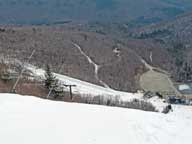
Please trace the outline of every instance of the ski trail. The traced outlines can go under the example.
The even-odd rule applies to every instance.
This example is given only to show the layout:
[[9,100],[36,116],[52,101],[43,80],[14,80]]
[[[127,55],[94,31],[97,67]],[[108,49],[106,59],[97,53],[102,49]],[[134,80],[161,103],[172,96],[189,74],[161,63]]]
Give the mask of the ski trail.
[[106,83],[101,80],[100,79],[98,75],[98,72],[100,68],[100,66],[93,61],[82,49],[79,45],[73,42],[70,43],[75,46],[80,52],[88,61],[88,62],[94,66],[95,77],[99,82],[101,84],[106,88],[109,88],[110,90],[110,88]]
[[150,60],[152,64],[153,61],[153,54],[151,50],[150,55]]
[[[160,69],[158,69],[160,71],[168,81],[170,86],[171,86],[171,87],[175,92],[177,95],[181,95],[181,94],[175,87],[172,81],[168,75],[166,71],[165,73],[164,70]],[[141,61],[145,66],[145,67],[149,69],[149,71],[151,71],[155,72],[156,71],[153,69],[157,69],[149,64],[143,59],[141,57]],[[156,73],[160,73],[158,72],[156,72]]]
[[[171,74],[166,71],[158,67],[155,67],[146,62],[143,58],[140,57],[140,61],[145,65],[145,67],[149,69],[149,71],[154,71],[155,70],[159,71],[159,72],[169,76]],[[150,57],[151,59],[151,54]]]
[[141,61],[145,66],[147,68],[151,71],[153,71],[153,67],[149,64],[142,58],[141,57]]

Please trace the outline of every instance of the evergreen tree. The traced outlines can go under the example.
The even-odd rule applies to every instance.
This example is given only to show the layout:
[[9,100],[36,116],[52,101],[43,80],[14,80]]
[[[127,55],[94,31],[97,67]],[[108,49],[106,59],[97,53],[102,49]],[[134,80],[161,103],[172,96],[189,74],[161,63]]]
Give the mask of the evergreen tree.
[[8,65],[4,63],[4,62],[3,60],[0,64],[1,65],[0,72],[0,79],[4,81],[5,82],[9,81],[10,79],[11,81],[11,74],[9,70]]
[[54,75],[51,71],[51,69],[49,65],[47,64],[46,68],[45,77],[45,87],[48,89],[54,88],[56,84],[56,80],[57,81],[55,76]]

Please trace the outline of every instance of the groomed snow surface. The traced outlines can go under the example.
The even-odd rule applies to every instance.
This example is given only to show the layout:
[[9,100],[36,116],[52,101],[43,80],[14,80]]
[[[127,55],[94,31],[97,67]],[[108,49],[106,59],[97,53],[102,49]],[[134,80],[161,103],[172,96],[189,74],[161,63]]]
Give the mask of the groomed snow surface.
[[[61,82],[65,84],[70,84],[75,85],[77,86],[73,88],[73,93],[80,94],[87,94],[96,96],[97,95],[103,95],[124,96],[125,99],[128,99],[132,97],[132,99],[135,98],[140,98],[144,95],[140,93],[134,93],[136,94],[126,92],[118,91],[114,90],[110,88],[106,88],[98,85],[93,84],[80,80],[67,76],[56,73],[53,74],[57,77],[56,78]],[[33,76],[37,77],[41,77],[39,78],[44,79],[45,70],[36,68],[35,66],[28,64],[30,65],[26,65],[26,69],[32,72]]]
[[[77,86],[73,88],[73,93],[81,95],[96,96],[101,95],[99,96],[109,97],[113,97],[117,96],[123,101],[131,101],[134,99],[138,99],[142,100],[143,98],[143,93],[131,93],[127,92],[119,91],[109,88],[107,88],[93,84],[80,80],[67,76],[56,73],[54,73],[54,74],[59,81],[64,84],[70,84],[75,85]],[[30,65],[26,65],[26,69],[30,71],[34,77],[42,79],[44,79],[44,77],[45,71],[42,69],[38,69],[34,66],[29,64]],[[162,112],[165,106],[167,106],[167,104],[162,101],[164,100],[162,100],[154,98],[147,101],[150,102],[156,107],[156,110],[160,111],[158,112]]]
[[159,113],[146,112],[137,110],[89,105],[70,103],[50,101],[41,99],[34,97],[5,94],[0,94],[0,143],[5,144],[191,144],[192,132],[192,107],[178,106],[174,106],[174,111],[167,115]]

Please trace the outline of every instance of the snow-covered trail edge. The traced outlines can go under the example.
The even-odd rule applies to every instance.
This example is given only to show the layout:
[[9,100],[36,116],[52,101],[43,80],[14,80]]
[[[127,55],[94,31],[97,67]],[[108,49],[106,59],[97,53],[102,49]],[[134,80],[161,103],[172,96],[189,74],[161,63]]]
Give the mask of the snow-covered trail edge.
[[[116,96],[120,96],[125,100],[136,98],[142,98],[143,94],[141,93],[132,93],[120,91],[115,90],[106,88],[101,86],[89,83],[84,81],[69,77],[70,76],[63,75],[56,73],[54,73],[54,74],[58,80],[63,83],[68,84],[76,85],[77,86],[73,88],[73,92],[77,94],[84,94],[96,96],[99,95],[105,95]],[[45,71],[42,69],[38,69],[34,66],[30,65],[28,65],[27,64],[26,69],[32,72],[34,76],[39,77],[42,79],[44,79],[44,77]]]
[[[55,73],[54,74],[59,81],[64,84],[76,85],[77,86],[73,88],[73,93],[83,95],[94,96],[98,96],[98,95],[106,97],[113,97],[117,96],[123,101],[130,101],[134,99],[144,100],[143,99],[143,93],[132,93],[120,91],[115,90],[106,88],[104,87],[93,84],[83,81],[63,75]],[[164,100],[159,99],[155,97],[155,98],[147,100],[147,101],[152,103],[156,108],[159,112],[163,112],[162,111],[167,104],[162,101]],[[40,79],[44,79],[44,75],[45,71],[41,69],[37,69],[37,68],[31,65],[29,65],[25,68],[32,72],[35,77],[39,77]]]

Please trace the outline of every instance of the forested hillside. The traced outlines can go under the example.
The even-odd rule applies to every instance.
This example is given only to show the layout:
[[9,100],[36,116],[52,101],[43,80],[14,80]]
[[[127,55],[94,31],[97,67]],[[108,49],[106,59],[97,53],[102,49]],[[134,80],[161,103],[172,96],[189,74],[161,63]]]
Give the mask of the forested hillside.
[[0,23],[28,23],[38,24],[47,23],[51,23],[59,21],[69,21],[73,20],[77,21],[81,20],[90,21],[114,21],[112,22],[122,21],[126,22],[131,21],[132,24],[139,23],[143,23],[147,24],[160,21],[174,16],[182,13],[186,11],[191,9],[192,7],[191,1],[187,0],[183,1],[177,0],[171,1],[173,0],[133,0],[135,1],[129,0],[53,0],[8,0],[0,0]]

